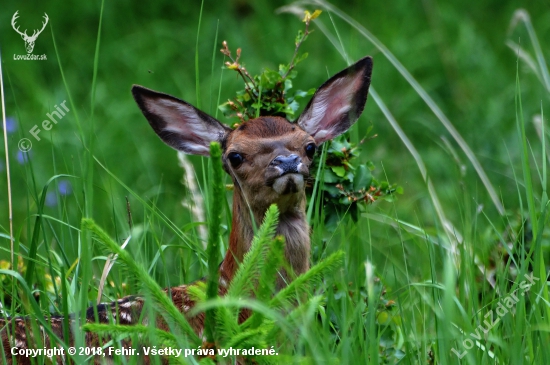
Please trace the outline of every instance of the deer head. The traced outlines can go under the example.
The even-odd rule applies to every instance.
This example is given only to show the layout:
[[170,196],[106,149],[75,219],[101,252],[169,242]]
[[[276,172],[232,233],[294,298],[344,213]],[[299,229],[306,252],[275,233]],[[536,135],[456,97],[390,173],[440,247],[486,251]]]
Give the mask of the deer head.
[[18,11],[16,11],[12,18],[11,23],[12,26],[15,31],[20,34],[25,43],[25,46],[27,53],[32,53],[36,40],[38,36],[44,29],[47,24],[49,19],[46,12],[44,16],[45,22],[43,22],[41,30],[34,30],[31,36],[26,35],[27,29],[23,32],[19,31],[19,27],[16,24],[16,20],[19,16],[18,15]]
[[[305,211],[305,180],[308,176],[310,164],[319,145],[347,131],[362,113],[367,97],[372,71],[372,58],[366,57],[326,81],[316,92],[295,124],[280,117],[261,117],[250,120],[233,130],[188,103],[177,98],[136,85],[131,90],[140,109],[158,136],[171,147],[189,154],[208,156],[210,142],[215,141],[221,144],[223,152],[222,158],[224,167],[233,180],[235,188],[233,203],[233,220],[228,252],[220,268],[222,282],[231,280],[238,264],[248,250],[253,236],[252,219],[259,223],[270,205],[277,204],[280,212],[280,220],[277,232],[286,238],[285,255],[297,275],[309,269],[309,231]],[[278,279],[278,287],[283,286],[285,277]]]

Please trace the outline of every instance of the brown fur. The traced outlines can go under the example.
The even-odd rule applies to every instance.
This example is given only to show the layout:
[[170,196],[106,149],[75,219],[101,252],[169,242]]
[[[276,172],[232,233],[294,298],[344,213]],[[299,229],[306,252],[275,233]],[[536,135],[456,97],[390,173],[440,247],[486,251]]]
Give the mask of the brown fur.
[[[306,145],[314,142],[313,138],[299,127],[279,117],[255,118],[229,134],[226,140],[226,145],[231,146],[224,150],[224,166],[232,177],[236,187],[233,199],[233,219],[228,251],[220,269],[222,277],[230,282],[236,270],[238,262],[242,262],[244,255],[248,250],[253,236],[253,229],[250,210],[257,227],[261,224],[267,208],[272,204],[277,204],[280,212],[280,222],[276,233],[286,238],[286,258],[297,275],[309,269],[309,230],[305,215],[305,193],[303,189],[295,193],[280,195],[276,193],[270,185],[272,173],[268,166],[275,156],[282,155],[297,154],[302,160],[302,174],[308,177],[311,161],[305,153]],[[227,160],[227,155],[233,152],[241,153],[244,158],[243,164],[237,169],[233,169]],[[279,279],[277,287],[282,288],[283,284]]]

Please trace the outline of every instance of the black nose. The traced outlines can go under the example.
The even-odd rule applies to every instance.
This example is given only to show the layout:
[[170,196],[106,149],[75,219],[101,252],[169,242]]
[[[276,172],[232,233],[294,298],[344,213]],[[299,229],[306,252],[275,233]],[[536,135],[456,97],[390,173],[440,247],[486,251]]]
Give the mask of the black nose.
[[281,155],[276,157],[271,163],[271,165],[276,167],[281,170],[281,175],[289,173],[298,173],[298,166],[301,162],[301,158],[296,154],[292,154],[288,156],[283,156]]

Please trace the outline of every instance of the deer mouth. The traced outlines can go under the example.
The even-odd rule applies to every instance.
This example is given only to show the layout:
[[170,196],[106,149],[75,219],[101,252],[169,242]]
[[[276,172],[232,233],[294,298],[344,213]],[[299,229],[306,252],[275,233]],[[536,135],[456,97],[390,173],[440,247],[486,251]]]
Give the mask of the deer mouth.
[[284,195],[296,193],[304,189],[304,176],[299,173],[287,173],[275,179],[272,186],[276,193],[280,195]]
[[278,156],[267,166],[265,177],[267,186],[271,186],[278,195],[282,195],[295,194],[303,191],[305,186],[304,177],[308,175],[308,169],[307,165],[303,164],[300,157],[295,154],[292,154],[288,156]]

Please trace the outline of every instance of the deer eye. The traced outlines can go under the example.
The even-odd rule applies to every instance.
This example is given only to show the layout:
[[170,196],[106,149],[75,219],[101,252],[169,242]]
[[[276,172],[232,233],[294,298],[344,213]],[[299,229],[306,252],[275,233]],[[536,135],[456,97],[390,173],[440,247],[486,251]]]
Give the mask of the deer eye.
[[307,145],[305,149],[306,154],[308,157],[308,158],[312,159],[314,155],[316,150],[316,145],[313,143],[311,143]]
[[233,168],[238,168],[242,163],[244,159],[243,158],[241,154],[234,152],[228,154],[228,158],[230,163]]

